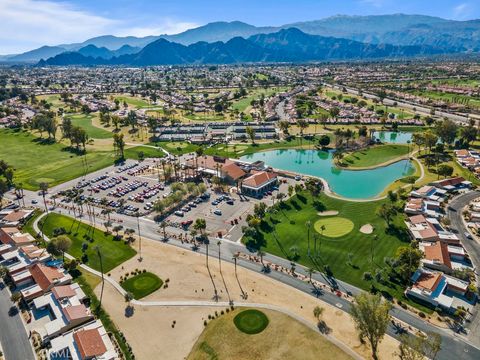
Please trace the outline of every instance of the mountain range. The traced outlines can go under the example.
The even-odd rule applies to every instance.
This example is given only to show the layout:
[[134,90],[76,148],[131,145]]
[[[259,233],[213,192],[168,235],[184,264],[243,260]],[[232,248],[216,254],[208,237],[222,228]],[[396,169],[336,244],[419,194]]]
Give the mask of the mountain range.
[[192,45],[200,42],[213,43],[221,42],[227,43],[234,38],[241,37],[246,39],[256,35],[275,33],[286,29],[295,28],[307,34],[351,40],[367,44],[377,45],[386,44],[398,46],[419,46],[436,48],[439,53],[457,53],[480,52],[480,20],[462,21],[447,20],[442,18],[420,15],[393,14],[392,15],[358,16],[348,16],[340,15],[319,20],[293,23],[275,27],[270,26],[258,27],[237,21],[229,22],[215,22],[174,35],[162,35],[142,37],[118,37],[109,35],[92,38],[81,43],[63,44],[56,46],[45,46],[22,54],[1,56],[0,61],[19,62],[36,62],[42,59],[47,59],[63,53],[72,52],[77,52],[87,57],[109,59],[127,54],[138,53],[148,45],[161,39],[186,46]]
[[189,45],[184,45],[163,39],[159,39],[149,44],[137,53],[108,58],[84,55],[79,52],[65,52],[38,63],[42,66],[51,65],[120,65],[139,66],[162,65],[207,64],[223,64],[272,62],[298,62],[392,58],[399,58],[436,55],[445,53],[443,50],[428,46],[400,46],[384,44],[368,44],[346,39],[307,34],[295,28],[288,28],[274,33],[254,35],[248,38],[236,37],[225,42],[220,41],[211,43],[199,42]]

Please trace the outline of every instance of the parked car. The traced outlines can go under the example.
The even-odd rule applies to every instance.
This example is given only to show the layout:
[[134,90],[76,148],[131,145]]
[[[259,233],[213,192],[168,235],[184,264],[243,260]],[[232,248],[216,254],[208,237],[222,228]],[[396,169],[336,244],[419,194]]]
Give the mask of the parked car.
[[468,239],[473,239],[472,235],[467,231],[465,232],[464,233],[465,237]]
[[222,211],[219,209],[215,209],[214,212],[215,215],[220,215],[218,216],[222,215]]
[[184,212],[180,211],[176,211],[175,214],[176,216],[183,217],[184,216]]

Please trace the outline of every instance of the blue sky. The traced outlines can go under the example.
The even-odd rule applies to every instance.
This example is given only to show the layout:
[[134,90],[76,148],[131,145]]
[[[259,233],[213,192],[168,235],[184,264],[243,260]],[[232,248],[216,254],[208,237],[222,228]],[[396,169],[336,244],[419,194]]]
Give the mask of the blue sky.
[[339,14],[362,15],[399,13],[432,15],[450,19],[463,20],[480,18],[480,0],[220,0],[0,0],[0,54],[21,52],[40,46],[82,41],[90,37],[107,34],[144,36],[165,33],[176,33],[214,21],[226,21],[239,20],[255,25],[278,25],[300,21],[313,20]]

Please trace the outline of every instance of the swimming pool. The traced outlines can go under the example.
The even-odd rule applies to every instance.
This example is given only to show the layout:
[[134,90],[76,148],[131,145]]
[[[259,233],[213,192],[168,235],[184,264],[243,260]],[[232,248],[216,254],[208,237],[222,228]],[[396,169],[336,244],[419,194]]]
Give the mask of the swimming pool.
[[277,150],[255,153],[255,154],[243,156],[240,160],[251,162],[258,161],[262,161],[268,166],[281,170],[289,171],[322,178],[327,181],[331,190],[342,197],[354,199],[366,199],[376,197],[390,184],[396,180],[408,176],[413,175],[415,171],[414,165],[408,160],[402,160],[384,167],[366,170],[347,170],[336,167],[333,163],[332,155],[334,151],[302,150],[289,149],[287,150]]

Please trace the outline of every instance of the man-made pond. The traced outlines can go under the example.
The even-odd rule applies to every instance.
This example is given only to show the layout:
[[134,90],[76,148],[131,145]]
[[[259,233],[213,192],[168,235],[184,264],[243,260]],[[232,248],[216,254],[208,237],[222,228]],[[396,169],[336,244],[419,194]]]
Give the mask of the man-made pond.
[[384,167],[367,170],[346,170],[337,168],[333,163],[332,155],[334,151],[300,150],[288,149],[290,150],[277,150],[262,152],[244,156],[240,159],[247,162],[262,161],[268,166],[281,170],[289,171],[322,178],[327,181],[331,190],[335,193],[346,198],[359,199],[365,199],[372,198],[378,195],[391,183],[400,178],[413,175],[415,168],[411,162],[407,160],[403,160]]
[[414,135],[410,132],[404,132],[382,131],[375,131],[373,135],[375,139],[379,139],[381,142],[386,143],[407,144],[407,141],[412,141],[412,135]]

